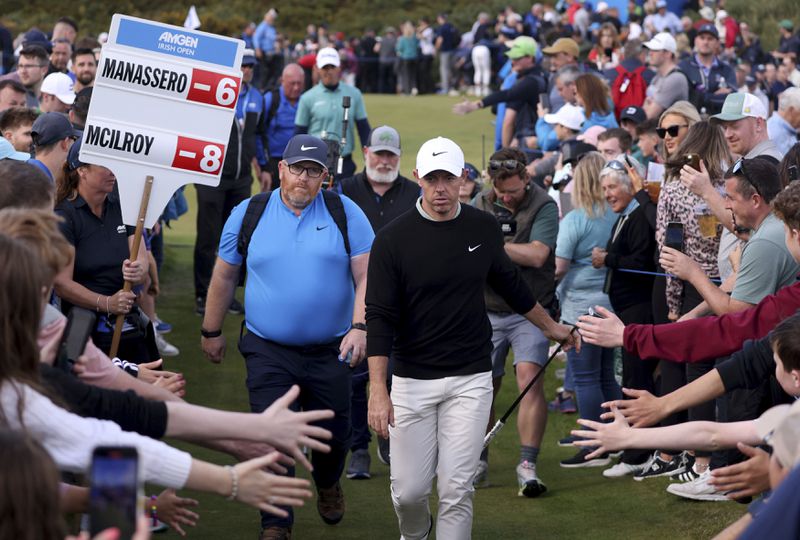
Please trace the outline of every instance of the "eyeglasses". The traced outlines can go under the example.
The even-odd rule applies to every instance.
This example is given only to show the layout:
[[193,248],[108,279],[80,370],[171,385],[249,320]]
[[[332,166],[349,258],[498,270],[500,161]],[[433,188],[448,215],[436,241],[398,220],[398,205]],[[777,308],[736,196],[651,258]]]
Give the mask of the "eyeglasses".
[[508,159],[504,160],[489,160],[489,170],[493,171],[497,171],[503,169],[510,171],[515,171],[519,169],[524,166],[518,161],[513,159]]
[[685,124],[683,125],[672,125],[666,128],[656,128],[656,132],[659,138],[664,139],[668,133],[672,137],[676,137],[678,134],[681,128],[685,128],[689,125]]
[[41,68],[46,66],[46,64],[18,64],[17,66],[17,70],[26,70],[30,69]]
[[731,169],[731,174],[744,178],[754,189],[759,196],[763,198],[758,186],[756,185],[748,175],[745,168],[745,159],[742,157],[737,160],[734,164]]
[[324,169],[318,166],[314,166],[304,167],[300,165],[296,164],[292,164],[288,166],[289,170],[293,175],[300,176],[305,172],[308,177],[314,179],[321,177],[324,173]]

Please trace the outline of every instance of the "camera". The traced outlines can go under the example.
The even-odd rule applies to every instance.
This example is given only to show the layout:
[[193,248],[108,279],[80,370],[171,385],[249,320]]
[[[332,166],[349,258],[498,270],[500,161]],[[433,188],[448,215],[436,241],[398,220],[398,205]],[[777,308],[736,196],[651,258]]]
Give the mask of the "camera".
[[517,228],[517,224],[511,211],[495,202],[493,207],[494,213],[499,223],[504,236],[512,236],[516,234]]

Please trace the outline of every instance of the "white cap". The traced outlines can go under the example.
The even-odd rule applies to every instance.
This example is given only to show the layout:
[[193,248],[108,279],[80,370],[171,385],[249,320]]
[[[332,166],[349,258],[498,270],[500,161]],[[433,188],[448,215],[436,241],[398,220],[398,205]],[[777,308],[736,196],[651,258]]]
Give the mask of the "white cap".
[[326,47],[319,50],[316,57],[316,64],[317,68],[321,69],[326,66],[331,65],[335,67],[339,67],[341,62],[338,52],[334,48]]
[[449,139],[441,137],[429,140],[423,144],[417,154],[416,165],[417,175],[421,178],[434,171],[441,170],[446,171],[456,176],[461,176],[465,166],[465,161],[463,151],[456,143]]
[[604,1],[600,1],[597,5],[596,11],[597,13],[601,13],[607,10],[608,8],[608,3]]
[[762,102],[759,98],[752,94],[744,92],[735,92],[727,95],[722,107],[721,112],[710,118],[721,121],[737,121],[747,117],[762,118],[766,119],[768,115],[767,111]]
[[657,51],[665,50],[675,54],[677,53],[677,45],[673,36],[667,32],[661,32],[657,34],[650,40],[644,43],[643,46],[650,50]]
[[718,21],[728,17],[728,15],[726,11],[724,10],[719,10],[716,14],[716,15],[715,19]]
[[585,115],[583,111],[580,107],[567,103],[560,108],[556,113],[544,115],[544,120],[549,124],[560,124],[574,131],[579,131],[585,120]]
[[791,404],[778,405],[767,410],[755,421],[756,433],[772,447],[775,456],[785,468],[790,468],[796,465],[800,459],[800,399]]
[[66,74],[58,72],[54,72],[44,78],[41,85],[40,90],[43,93],[54,95],[63,103],[67,105],[72,105],[75,99],[75,94],[73,88],[74,84],[72,79]]

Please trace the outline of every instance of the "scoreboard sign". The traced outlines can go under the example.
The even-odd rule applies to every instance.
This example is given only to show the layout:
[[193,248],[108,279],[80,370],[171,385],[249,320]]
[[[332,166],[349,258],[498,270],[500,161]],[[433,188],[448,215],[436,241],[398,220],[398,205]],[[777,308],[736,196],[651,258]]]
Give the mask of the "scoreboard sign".
[[216,187],[219,182],[241,84],[241,65],[244,43],[239,40],[117,14],[113,16],[108,42],[103,48],[94,87],[80,154],[81,161],[104,166],[113,171],[117,178],[124,224],[136,225],[146,175],[155,176],[144,226],[152,227],[175,191],[189,182]]

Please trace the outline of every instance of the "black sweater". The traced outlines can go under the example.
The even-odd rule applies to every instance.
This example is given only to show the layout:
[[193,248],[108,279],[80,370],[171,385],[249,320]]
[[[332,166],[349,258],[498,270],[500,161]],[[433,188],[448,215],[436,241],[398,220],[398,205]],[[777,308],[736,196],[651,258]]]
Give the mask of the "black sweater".
[[124,392],[96,387],[84,383],[75,377],[60,370],[45,364],[40,364],[40,374],[44,383],[71,408],[72,412],[81,416],[114,421],[124,430],[133,432],[156,439],[164,438],[167,428],[168,413],[166,403],[144,399],[131,390]]
[[[653,285],[653,276],[620,271],[619,269],[626,269],[655,272],[655,258],[656,248],[655,231],[652,225],[655,221],[656,207],[645,190],[640,190],[636,195],[636,200],[641,204],[629,216],[616,238],[612,237],[617,224],[612,228],[612,236],[608,241],[605,265],[611,271],[609,297],[613,310],[618,313],[637,304],[650,303]],[[617,223],[623,218],[619,216]]]
[[378,232],[371,250],[366,291],[367,356],[387,356],[394,351],[394,374],[403,377],[430,379],[484,372],[491,370],[492,330],[486,314],[483,291],[487,282],[519,313],[529,312],[537,303],[517,268],[505,253],[502,233],[493,215],[462,204],[460,215],[451,221],[437,222],[426,219],[415,208],[402,215]]

